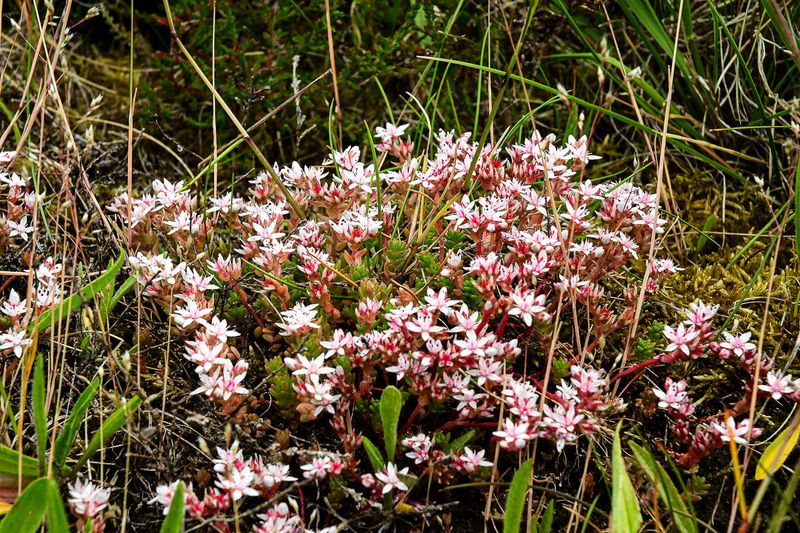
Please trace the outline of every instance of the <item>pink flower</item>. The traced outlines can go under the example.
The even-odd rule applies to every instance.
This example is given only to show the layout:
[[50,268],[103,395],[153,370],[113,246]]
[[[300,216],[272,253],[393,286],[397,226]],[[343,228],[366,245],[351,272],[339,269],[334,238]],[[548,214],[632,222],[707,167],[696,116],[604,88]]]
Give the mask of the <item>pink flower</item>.
[[471,450],[469,447],[465,447],[462,454],[455,456],[453,460],[454,464],[458,469],[470,474],[475,472],[481,467],[489,467],[493,466],[493,463],[484,459],[485,451],[481,449],[476,451]]
[[792,379],[792,375],[785,375],[780,371],[769,371],[766,377],[766,384],[759,384],[758,388],[770,394],[774,400],[778,400],[785,395],[789,395],[796,391]]
[[522,449],[525,445],[532,437],[529,433],[529,426],[527,422],[514,423],[512,419],[506,418],[504,421],[503,430],[492,433],[501,439],[500,446],[505,449],[517,450]]
[[666,348],[666,352],[672,352],[676,350],[679,350],[689,357],[692,347],[692,342],[699,336],[700,332],[692,328],[687,330],[684,324],[679,324],[677,330],[669,326],[664,326],[663,334],[670,342]]
[[727,417],[726,422],[711,422],[711,430],[724,442],[730,442],[731,438],[738,444],[747,444],[747,436],[749,431],[753,438],[757,438],[762,431],[757,428],[753,428],[750,432],[750,419],[744,419],[737,424],[732,417]]
[[408,475],[408,467],[398,471],[395,465],[391,462],[386,465],[386,469],[382,472],[375,473],[375,477],[384,484],[382,491],[383,494],[388,494],[391,490],[396,489],[403,492],[408,491],[408,486],[400,479],[399,475]]
[[316,322],[318,304],[311,304],[307,305],[297,302],[291,309],[281,312],[281,316],[284,322],[277,323],[277,326],[283,330],[281,334],[287,336],[303,335],[313,329],[318,329],[321,327]]
[[728,332],[723,332],[724,342],[720,343],[721,347],[726,349],[733,353],[739,357],[743,357],[747,354],[756,350],[756,345],[750,342],[749,341],[752,335],[751,331],[748,331],[738,335],[734,335]]
[[75,482],[68,485],[69,493],[68,503],[73,513],[78,516],[85,519],[96,518],[107,506],[110,495],[110,490],[102,488],[90,482],[84,482],[79,478]]
[[658,407],[662,409],[671,409],[678,410],[688,403],[688,395],[686,391],[686,383],[683,379],[675,382],[669,377],[667,377],[665,383],[666,392],[656,387],[653,388],[653,393],[659,400]]
[[539,321],[547,320],[549,316],[545,311],[545,294],[536,295],[526,290],[518,289],[511,294],[512,302],[512,306],[508,314],[514,316],[520,316],[525,324],[530,328],[534,317]]

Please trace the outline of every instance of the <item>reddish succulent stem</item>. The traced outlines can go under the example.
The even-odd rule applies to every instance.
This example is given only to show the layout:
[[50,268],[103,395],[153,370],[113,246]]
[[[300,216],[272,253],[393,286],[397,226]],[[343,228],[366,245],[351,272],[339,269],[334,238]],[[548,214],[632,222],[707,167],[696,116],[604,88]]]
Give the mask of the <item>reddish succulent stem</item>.
[[435,430],[434,433],[442,432],[459,427],[488,427],[497,428],[497,422],[477,422],[464,419],[458,419],[447,422]]
[[236,293],[243,304],[261,329],[264,330],[265,327],[263,322],[256,312],[253,308],[248,301],[245,293],[241,287],[237,285],[234,285],[233,288]]
[[507,311],[503,316],[497,330],[496,336],[498,339],[502,338],[503,333],[508,321],[508,319],[509,315]]
[[404,425],[401,429],[399,435],[404,435],[409,429],[417,417],[421,409],[422,405],[418,399],[416,406],[410,415],[408,419]]

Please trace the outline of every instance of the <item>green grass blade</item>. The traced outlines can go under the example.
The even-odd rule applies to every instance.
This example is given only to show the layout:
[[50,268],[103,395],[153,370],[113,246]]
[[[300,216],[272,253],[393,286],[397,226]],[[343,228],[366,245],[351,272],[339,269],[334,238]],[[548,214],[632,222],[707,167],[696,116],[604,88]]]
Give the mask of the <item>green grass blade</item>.
[[[0,473],[14,475],[18,475],[20,468],[19,452],[4,445],[0,445]],[[22,457],[22,475],[25,477],[34,477],[38,476],[39,469],[37,460],[24,454]]]
[[[790,479],[785,488],[778,486],[780,492],[778,505],[776,505],[770,520],[768,531],[775,532],[784,531],[783,526],[786,519],[786,515],[791,512],[791,506],[800,481],[800,458],[794,467],[794,471]],[[796,526],[800,525],[795,523]]]
[[60,468],[66,459],[68,453],[71,449],[80,426],[85,417],[87,411],[99,388],[100,384],[99,378],[95,378],[86,388],[75,403],[69,417],[60,432],[55,442],[53,452],[53,460],[56,468]]
[[115,410],[104,422],[101,427],[93,436],[79,460],[75,470],[79,470],[100,448],[108,443],[119,428],[127,421],[129,416],[137,409],[141,402],[141,398],[136,395]]
[[663,467],[658,463],[649,451],[633,442],[628,442],[637,461],[657,491],[661,499],[665,504],[676,527],[682,533],[696,533],[698,530],[694,520],[680,495],[678,490]]
[[503,529],[503,533],[519,533],[521,527],[526,495],[528,491],[532,468],[532,460],[529,459],[518,469],[513,478],[506,502]]
[[33,400],[34,421],[37,439],[37,444],[39,471],[40,475],[44,475],[47,443],[47,418],[45,402],[45,388],[44,365],[42,353],[38,353],[36,357],[32,392]]
[[622,455],[619,431],[621,426],[618,425],[615,434],[612,453],[612,511],[610,529],[611,533],[636,533],[642,521],[637,495],[628,476]]
[[184,486],[183,482],[179,482],[174,494],[166,517],[160,529],[160,533],[182,533],[184,526],[184,508],[185,504],[184,491]]

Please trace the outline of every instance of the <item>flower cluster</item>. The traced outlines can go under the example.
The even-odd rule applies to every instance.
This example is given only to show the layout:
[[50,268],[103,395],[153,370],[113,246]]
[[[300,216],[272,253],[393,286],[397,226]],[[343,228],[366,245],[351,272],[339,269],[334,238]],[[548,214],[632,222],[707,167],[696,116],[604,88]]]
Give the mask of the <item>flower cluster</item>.
[[751,333],[747,332],[736,335],[729,332],[722,332],[723,342],[715,342],[718,333],[711,324],[719,308],[696,302],[685,313],[685,320],[675,327],[665,326],[663,332],[667,344],[663,353],[630,369],[629,373],[650,366],[673,363],[683,360],[696,360],[715,355],[722,361],[734,360],[747,377],[744,383],[745,396],[732,408],[698,418],[689,395],[686,381],[667,377],[663,387],[653,386],[652,391],[658,401],[657,408],[666,412],[671,421],[671,432],[677,442],[688,446],[685,452],[672,451],[681,466],[688,467],[694,466],[714,449],[727,445],[731,440],[740,444],[746,444],[760,435],[761,429],[752,426],[751,420],[745,417],[737,423],[734,418],[749,411],[753,394],[778,400],[785,398],[791,401],[800,402],[800,380],[779,370],[774,370],[770,359],[758,353],[756,345],[750,341]]
[[4,254],[10,245],[17,246],[28,242],[34,229],[29,223],[37,203],[37,197],[36,193],[28,190],[30,178],[26,176],[22,176],[14,172],[7,172],[1,169],[4,165],[0,162],[0,188],[6,189],[6,209],[4,214],[0,214],[0,254]]
[[91,532],[96,533],[104,532],[105,524],[103,512],[107,507],[110,494],[110,490],[99,486],[91,482],[85,482],[78,478],[74,483],[70,483],[68,487],[69,492],[68,503],[71,511],[78,521],[77,526],[77,531],[88,531],[85,527],[91,520]]
[[[234,504],[243,498],[256,496],[268,500],[273,498],[283,484],[298,479],[289,475],[289,466],[278,463],[265,463],[263,459],[257,456],[245,458],[239,446],[236,440],[229,449],[217,448],[217,457],[214,461],[214,470],[217,476],[214,487],[207,488],[201,500],[194,491],[191,483],[187,484],[184,490],[185,508],[188,515],[195,520],[208,520],[213,529],[222,533],[228,533],[232,530],[225,519],[233,510]],[[150,502],[162,505],[165,516],[174,497],[178,481],[169,484],[158,486],[156,495]],[[289,521],[294,524],[295,519]]]
[[5,330],[0,332],[0,354],[7,356],[12,355],[19,359],[23,354],[32,341],[28,336],[28,325],[32,319],[61,301],[62,295],[62,264],[55,261],[52,257],[47,257],[35,271],[35,280],[31,297],[23,299],[16,290],[12,288],[0,308],[0,313],[5,319],[7,326]]
[[[650,360],[629,365],[628,357],[608,349],[640,318],[641,298],[653,299],[678,268],[671,259],[656,257],[653,244],[665,231],[656,196],[630,181],[591,181],[585,174],[593,159],[584,136],[559,144],[555,136],[535,133],[515,144],[479,145],[467,134],[439,131],[424,154],[416,154],[403,124],[377,128],[377,161],[365,161],[358,146],[335,150],[321,166],[292,165],[256,175],[242,197],[233,191],[203,200],[187,192],[182,182],[155,181],[152,194],[133,199],[122,193],[111,206],[126,224],[135,253],[130,261],[146,295],[160,303],[186,341],[187,356],[197,367],[202,392],[230,408],[245,394],[247,362],[235,348],[238,332],[217,316],[215,300],[234,293],[258,337],[270,341],[273,394],[282,410],[294,409],[302,421],[329,419],[341,449],[320,451],[295,474],[315,484],[359,482],[373,501],[405,498],[423,476],[442,484],[458,475],[481,476],[490,450],[517,451],[535,440],[547,441],[557,453],[610,427],[627,405],[612,384],[646,369],[702,359],[715,352],[722,360],[735,356],[752,378],[746,389],[766,397],[798,399],[800,384],[757,358],[748,333],[715,341],[715,306],[694,303],[681,323],[663,328],[663,351]],[[686,382],[670,379],[654,391],[658,406],[671,418],[674,437],[688,450],[674,453],[689,467],[722,443],[758,436],[749,420],[733,421],[743,411],[696,417]],[[365,473],[357,457],[377,395],[390,384],[402,389],[408,410],[398,430],[404,455]],[[218,481],[213,492],[231,500],[266,494],[260,466],[232,448],[217,460]],[[306,522],[281,502],[263,516],[257,531],[297,531]]]

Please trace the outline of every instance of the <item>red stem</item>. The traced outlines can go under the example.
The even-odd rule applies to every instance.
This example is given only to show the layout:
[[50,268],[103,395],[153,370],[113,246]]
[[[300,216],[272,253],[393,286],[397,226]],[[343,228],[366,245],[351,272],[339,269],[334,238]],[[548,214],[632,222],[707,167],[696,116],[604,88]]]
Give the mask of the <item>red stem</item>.
[[263,331],[265,327],[263,322],[253,308],[249,303],[246,295],[241,287],[237,285],[234,285],[233,288],[237,294],[240,300],[249,312],[258,325]]

